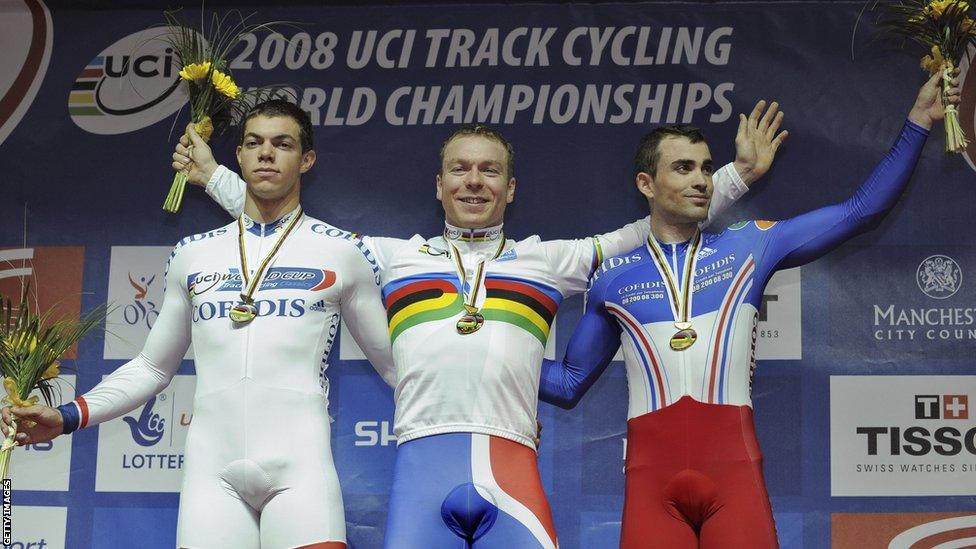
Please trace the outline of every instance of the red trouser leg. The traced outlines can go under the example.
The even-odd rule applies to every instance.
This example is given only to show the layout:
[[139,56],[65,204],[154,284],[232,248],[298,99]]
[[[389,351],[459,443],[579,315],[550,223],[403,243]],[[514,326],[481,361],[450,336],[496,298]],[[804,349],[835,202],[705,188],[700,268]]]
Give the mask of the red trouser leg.
[[660,410],[629,420],[628,428],[627,483],[621,543],[623,549],[649,548],[762,549],[778,547],[771,509],[762,474],[762,459],[754,432],[751,407],[708,404],[684,397],[679,401]]

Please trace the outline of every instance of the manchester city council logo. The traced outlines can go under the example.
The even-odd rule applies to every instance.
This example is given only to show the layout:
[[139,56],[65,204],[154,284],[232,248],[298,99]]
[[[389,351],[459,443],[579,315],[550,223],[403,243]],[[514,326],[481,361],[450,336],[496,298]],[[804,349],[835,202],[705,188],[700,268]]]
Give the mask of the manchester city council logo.
[[962,278],[962,272],[958,263],[950,257],[943,255],[932,255],[923,260],[917,269],[916,278],[919,289],[926,295],[935,299],[945,299],[955,294],[961,286]]

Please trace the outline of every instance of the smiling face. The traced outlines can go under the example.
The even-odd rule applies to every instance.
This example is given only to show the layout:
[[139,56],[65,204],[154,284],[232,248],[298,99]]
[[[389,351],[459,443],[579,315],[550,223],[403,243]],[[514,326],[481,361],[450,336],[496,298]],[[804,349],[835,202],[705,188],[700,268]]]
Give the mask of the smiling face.
[[505,206],[513,201],[516,181],[508,172],[508,151],[499,141],[480,135],[464,135],[451,140],[444,148],[441,172],[436,178],[436,197],[442,202],[447,222],[457,227],[475,229],[497,225],[503,223]]
[[242,142],[237,149],[237,156],[242,176],[247,183],[249,193],[257,199],[264,200],[279,200],[298,192],[300,176],[311,168],[315,160],[315,150],[302,152],[301,148],[299,123],[290,117],[257,115],[246,120]]
[[638,172],[636,182],[639,190],[648,198],[652,205],[652,215],[672,224],[698,223],[707,219],[710,200],[713,189],[712,177],[713,171],[713,164],[708,146],[704,141],[693,143],[686,137],[667,136],[658,143],[659,156],[653,168],[654,173]]

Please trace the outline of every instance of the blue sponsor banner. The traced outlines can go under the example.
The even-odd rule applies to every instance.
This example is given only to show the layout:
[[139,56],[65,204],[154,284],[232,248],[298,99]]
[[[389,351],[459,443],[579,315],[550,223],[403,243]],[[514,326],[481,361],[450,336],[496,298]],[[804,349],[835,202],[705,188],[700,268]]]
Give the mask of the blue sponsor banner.
[[[570,238],[605,232],[646,214],[648,204],[634,191],[632,157],[640,136],[658,123],[691,123],[703,128],[717,166],[732,160],[738,113],[748,113],[759,98],[780,101],[790,133],[772,171],[715,225],[746,219],[781,219],[845,199],[885,152],[905,118],[924,75],[917,67],[919,54],[870,46],[872,14],[859,20],[862,2],[525,4],[325,7],[284,3],[255,9],[254,19],[301,21],[301,25],[249,37],[232,55],[231,69],[244,87],[286,82],[313,121],[318,162],[302,179],[303,204],[310,214],[342,229],[373,235],[439,234],[444,220],[433,191],[441,141],[462,122],[485,122],[498,127],[515,146],[517,192],[504,226],[509,237]],[[0,248],[84,246],[83,310],[107,301],[112,246],[165,246],[216,237],[230,220],[200,189],[190,188],[176,217],[159,209],[171,181],[170,154],[187,112],[167,47],[159,42],[160,10],[110,6],[94,11],[62,2],[15,0],[7,3],[0,30],[14,42],[0,73],[0,152],[6,160],[0,186]],[[800,359],[760,361],[753,387],[757,426],[782,547],[829,547],[831,513],[923,511],[949,513],[976,511],[974,496],[831,496],[831,376],[972,375],[976,259],[972,249],[973,155],[944,156],[941,127],[930,137],[909,190],[879,227],[802,269],[799,305],[785,291],[764,311],[775,324],[780,310],[801,310],[802,337],[782,353]],[[623,366],[615,362],[572,412],[545,406],[541,469],[562,548],[617,548],[624,485],[623,466],[627,388]],[[395,450],[391,393],[362,361],[342,360],[334,349],[330,368],[334,455],[344,493],[349,547],[381,547]],[[68,505],[67,547],[174,547],[176,496],[145,487],[172,483],[155,477],[137,492],[96,491],[96,463],[105,456],[94,431],[74,434],[68,492],[15,491],[14,496],[34,506]],[[301,315],[318,304],[259,296],[262,290],[320,287],[331,276],[314,265],[273,265],[256,299],[260,315]],[[225,322],[241,280],[231,272],[201,273],[185,283],[202,297],[193,313],[198,320]],[[79,347],[77,393],[86,391],[125,361],[105,358],[102,341],[88,340]],[[128,413],[134,445],[160,437],[159,401]],[[580,314],[578,301],[567,300],[558,318],[556,354],[560,357]],[[962,125],[973,137],[976,83],[966,67]],[[217,158],[235,168],[233,130],[211,142]],[[940,456],[928,454],[918,463],[939,465]],[[187,9],[186,21],[200,21],[198,10]],[[916,394],[935,394],[921,379]],[[18,266],[1,264],[0,277]],[[145,289],[150,279],[130,282]],[[189,360],[179,371],[193,373]]]

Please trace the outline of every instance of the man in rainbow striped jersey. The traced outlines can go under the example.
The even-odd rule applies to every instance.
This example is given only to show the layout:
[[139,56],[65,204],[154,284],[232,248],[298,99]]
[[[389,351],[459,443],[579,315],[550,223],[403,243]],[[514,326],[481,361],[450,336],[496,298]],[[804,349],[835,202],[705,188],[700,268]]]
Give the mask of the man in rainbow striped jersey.
[[[647,221],[638,221],[618,230],[588,239],[541,241],[537,236],[514,242],[503,233],[504,208],[515,198],[514,151],[506,139],[494,129],[478,125],[462,127],[445,140],[440,152],[440,172],[435,176],[436,194],[445,211],[445,230],[435,237],[405,239],[362,237],[378,265],[397,375],[394,430],[398,444],[385,541],[386,548],[449,547],[557,547],[557,541],[550,511],[537,470],[535,446],[538,381],[543,351],[557,307],[565,297],[582,292],[601,258],[632,249],[647,238]],[[737,161],[718,170],[713,214],[727,207],[747,189],[747,185],[767,171],[786,132],[774,136],[782,118],[774,103],[768,110],[761,101],[748,119],[741,115],[737,141]],[[217,165],[206,145],[191,134],[195,153],[190,182],[206,183],[207,192],[233,215],[238,215],[243,185],[233,172]],[[188,159],[185,140],[174,153],[174,166],[182,166]]]

